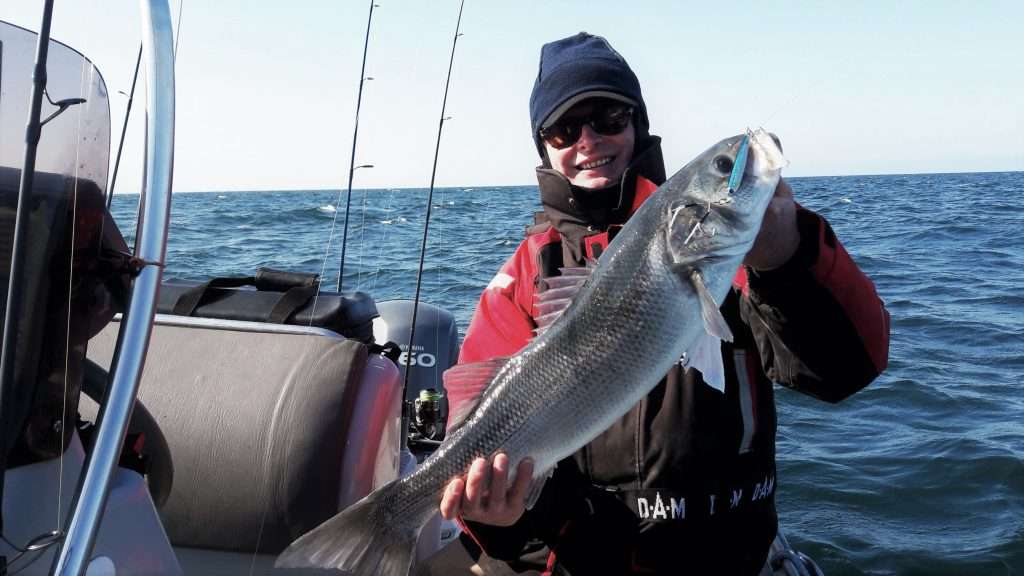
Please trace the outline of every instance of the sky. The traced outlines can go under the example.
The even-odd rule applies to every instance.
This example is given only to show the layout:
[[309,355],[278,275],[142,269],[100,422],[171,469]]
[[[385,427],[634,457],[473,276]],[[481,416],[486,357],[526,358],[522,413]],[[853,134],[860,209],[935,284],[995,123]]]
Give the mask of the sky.
[[[759,125],[781,136],[793,176],[1024,170],[1024,47],[1019,43],[1024,1],[721,2],[564,0],[502,2],[465,0],[437,166],[437,186],[492,186],[533,184],[538,157],[530,136],[528,103],[542,44],[583,30],[605,36],[639,75],[654,134],[661,135],[669,174],[719,140]],[[346,187],[368,10],[368,1],[169,0],[178,29],[175,191],[337,189]],[[356,171],[354,188],[428,187],[459,0],[378,0],[371,27],[361,110],[355,163],[374,166]],[[123,0],[56,0],[51,35],[86,54],[104,75],[111,98],[112,144],[116,146],[132,77],[140,36],[138,2]],[[136,96],[117,191],[137,192],[141,182],[142,92]],[[0,19],[38,30],[42,0],[1,0]]]

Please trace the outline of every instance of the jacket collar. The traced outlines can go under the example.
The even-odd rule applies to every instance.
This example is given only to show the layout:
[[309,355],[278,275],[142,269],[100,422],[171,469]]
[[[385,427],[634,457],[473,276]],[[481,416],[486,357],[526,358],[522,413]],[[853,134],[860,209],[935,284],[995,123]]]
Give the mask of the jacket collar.
[[595,190],[585,190],[572,185],[566,177],[552,168],[541,166],[536,169],[543,209],[537,216],[539,220],[546,220],[575,245],[585,236],[593,232],[606,230],[609,225],[622,224],[629,218],[634,199],[637,177],[642,176],[658,185],[662,184],[666,178],[659,136],[650,136],[641,150],[626,169],[620,181],[605,189]]

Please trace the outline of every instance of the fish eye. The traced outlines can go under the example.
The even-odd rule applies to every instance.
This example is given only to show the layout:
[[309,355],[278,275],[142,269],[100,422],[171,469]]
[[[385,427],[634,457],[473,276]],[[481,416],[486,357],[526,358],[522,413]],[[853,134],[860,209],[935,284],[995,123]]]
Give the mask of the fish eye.
[[728,175],[732,172],[734,165],[733,159],[724,155],[720,155],[714,158],[713,162],[714,168],[724,175]]

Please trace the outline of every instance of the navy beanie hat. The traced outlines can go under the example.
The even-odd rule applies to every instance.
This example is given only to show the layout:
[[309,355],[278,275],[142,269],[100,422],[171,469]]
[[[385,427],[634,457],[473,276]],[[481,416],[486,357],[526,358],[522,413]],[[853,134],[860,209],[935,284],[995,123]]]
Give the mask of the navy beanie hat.
[[538,73],[530,98],[530,110],[532,134],[541,156],[544,157],[544,147],[538,130],[551,124],[575,104],[587,98],[600,97],[621,100],[635,106],[634,122],[638,140],[645,137],[649,129],[649,122],[638,79],[623,57],[617,53],[603,37],[581,32],[573,36],[545,44],[542,48]]

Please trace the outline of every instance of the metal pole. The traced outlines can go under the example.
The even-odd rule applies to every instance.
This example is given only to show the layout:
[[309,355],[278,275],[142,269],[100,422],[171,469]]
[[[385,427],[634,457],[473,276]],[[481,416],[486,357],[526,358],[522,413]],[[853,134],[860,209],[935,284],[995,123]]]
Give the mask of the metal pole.
[[62,548],[54,570],[54,574],[78,576],[84,573],[103,515],[111,481],[114,475],[128,422],[134,405],[155,312],[156,296],[162,274],[170,210],[174,133],[174,47],[170,11],[166,0],[140,0],[143,23],[144,54],[147,64],[147,99],[146,160],[143,192],[145,197],[143,221],[139,228],[136,257],[147,264],[135,280],[129,306],[123,317],[118,351],[115,355],[113,377],[98,416],[94,444]]

